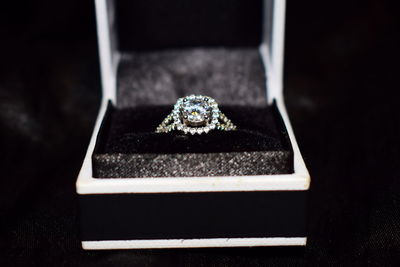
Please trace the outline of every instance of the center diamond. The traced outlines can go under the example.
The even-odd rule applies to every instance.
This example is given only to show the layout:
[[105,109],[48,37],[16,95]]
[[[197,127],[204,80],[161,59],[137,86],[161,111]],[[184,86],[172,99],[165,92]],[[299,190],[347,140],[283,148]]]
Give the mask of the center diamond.
[[211,108],[207,102],[208,101],[196,99],[190,99],[192,100],[187,100],[183,105],[181,110],[183,119],[185,124],[187,125],[194,126],[202,126],[206,125],[209,121],[211,116]]

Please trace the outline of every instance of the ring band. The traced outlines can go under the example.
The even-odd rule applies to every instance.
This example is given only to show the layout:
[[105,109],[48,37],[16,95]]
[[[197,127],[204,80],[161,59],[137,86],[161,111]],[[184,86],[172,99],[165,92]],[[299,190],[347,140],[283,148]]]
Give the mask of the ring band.
[[211,97],[199,95],[191,95],[178,99],[172,112],[168,115],[156,129],[156,133],[167,133],[175,130],[182,131],[186,134],[198,134],[207,133],[212,130],[217,129],[215,130],[229,131],[236,130],[237,127],[219,110],[217,102]]

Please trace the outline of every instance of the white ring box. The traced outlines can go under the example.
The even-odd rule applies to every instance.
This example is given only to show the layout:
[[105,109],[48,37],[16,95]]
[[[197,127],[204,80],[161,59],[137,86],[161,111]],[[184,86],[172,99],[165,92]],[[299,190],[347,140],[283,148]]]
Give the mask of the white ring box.
[[93,174],[92,157],[99,132],[110,101],[113,105],[117,100],[117,72],[121,57],[117,44],[116,15],[114,5],[116,0],[96,0],[96,9],[103,95],[100,111],[82,168],[76,183],[77,192],[80,200],[82,245],[84,249],[127,249],[160,248],[217,247],[264,246],[304,246],[306,242],[306,198],[310,183],[310,177],[300,152],[286,112],[283,96],[283,72],[285,0],[263,0],[263,34],[261,43],[258,48],[265,70],[267,94],[267,103],[271,106],[274,102],[284,123],[293,151],[293,173],[279,174],[232,176],[176,177],[95,178]]

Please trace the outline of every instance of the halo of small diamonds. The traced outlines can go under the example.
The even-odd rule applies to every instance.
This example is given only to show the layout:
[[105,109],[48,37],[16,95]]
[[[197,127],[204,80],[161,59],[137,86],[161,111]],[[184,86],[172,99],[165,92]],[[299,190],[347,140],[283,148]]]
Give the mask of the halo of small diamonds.
[[179,98],[174,106],[173,110],[156,129],[156,133],[166,133],[175,130],[183,131],[186,134],[203,134],[215,129],[227,131],[236,130],[236,126],[220,111],[217,102],[211,97],[199,95],[191,95],[185,97]]

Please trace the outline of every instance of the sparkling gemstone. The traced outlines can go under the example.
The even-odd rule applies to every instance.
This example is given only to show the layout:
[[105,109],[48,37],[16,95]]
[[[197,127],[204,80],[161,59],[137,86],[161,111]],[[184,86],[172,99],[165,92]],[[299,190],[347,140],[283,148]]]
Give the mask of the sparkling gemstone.
[[183,119],[186,125],[195,126],[200,126],[205,125],[209,122],[211,113],[211,109],[208,103],[208,102],[203,99],[188,99],[183,105],[181,111]]

